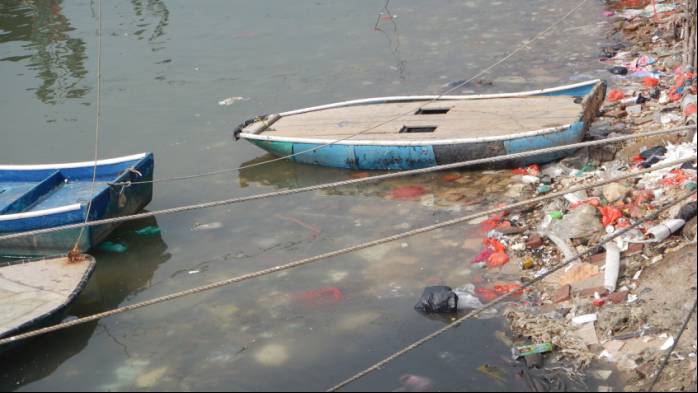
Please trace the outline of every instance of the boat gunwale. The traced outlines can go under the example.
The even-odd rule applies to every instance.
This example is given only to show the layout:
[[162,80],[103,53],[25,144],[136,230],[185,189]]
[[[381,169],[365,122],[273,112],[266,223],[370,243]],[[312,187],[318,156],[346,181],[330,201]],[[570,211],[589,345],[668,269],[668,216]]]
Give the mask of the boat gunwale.
[[[349,138],[340,140],[325,138],[309,138],[286,136],[263,135],[264,129],[258,133],[242,132],[238,135],[241,139],[271,142],[317,144],[325,144],[357,146],[403,146],[407,147],[420,146],[432,146],[458,144],[472,144],[498,142],[562,132],[568,129],[578,122],[583,121],[586,108],[587,97],[594,94],[597,88],[593,88],[590,92],[584,95],[579,117],[576,122],[558,126],[503,135],[482,137],[398,141],[394,140],[356,140]],[[574,84],[521,92],[478,95],[452,96],[410,96],[384,97],[349,101],[302,109],[278,114],[281,118],[316,111],[363,105],[367,105],[396,102],[433,100],[438,101],[444,101],[465,100],[532,97],[589,86],[595,86],[604,85],[604,80],[596,79]],[[256,122],[248,125],[253,126]]]
[[95,161],[90,161],[70,163],[48,164],[13,165],[0,165],[0,171],[21,171],[44,170],[57,169],[55,170],[66,169],[83,168],[97,165],[98,167],[125,163],[131,161],[139,161],[144,159],[151,153],[140,153],[137,154]]
[[422,140],[399,141],[383,140],[356,140],[348,139],[335,142],[331,139],[298,138],[290,137],[268,136],[244,133],[239,134],[241,138],[249,140],[258,140],[272,142],[297,143],[318,144],[326,144],[330,142],[334,145],[351,145],[374,146],[428,146],[458,144],[470,144],[496,142],[528,137],[544,135],[564,131],[570,128],[574,123],[564,125],[513,134],[487,137],[444,139]]
[[[49,312],[38,317],[32,319],[16,327],[11,329],[4,333],[0,333],[0,338],[10,337],[36,324],[40,324],[42,320],[48,320],[63,312],[79,295],[85,288],[96,268],[96,259],[92,256],[88,254],[82,254],[82,257],[87,258],[89,262],[80,280],[70,294],[66,297],[65,301]],[[6,262],[0,264],[0,268],[10,267],[23,264],[37,263],[42,261],[68,257],[64,255],[59,256],[39,257]]]

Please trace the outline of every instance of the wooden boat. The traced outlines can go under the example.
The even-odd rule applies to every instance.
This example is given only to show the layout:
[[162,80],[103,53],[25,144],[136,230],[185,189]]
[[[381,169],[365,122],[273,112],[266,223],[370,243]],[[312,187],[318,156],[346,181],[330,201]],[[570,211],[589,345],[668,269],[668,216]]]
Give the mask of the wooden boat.
[[0,339],[12,336],[33,328],[37,328],[60,320],[63,312],[85,287],[95,267],[95,261],[90,255],[82,255],[73,262],[66,257],[56,257],[43,259],[21,260],[0,264]]
[[[93,195],[92,184],[94,162],[44,165],[0,165],[0,236],[15,233],[85,222],[91,194],[92,204],[89,221],[131,214],[143,209],[152,199],[152,183],[136,184],[128,186],[112,184],[153,180],[154,156],[148,153],[136,155],[106,160],[97,161],[96,182]],[[29,237],[0,241],[0,256],[42,256],[63,254],[70,250],[77,240],[80,228]],[[117,224],[87,227],[79,247],[85,252],[104,240]]]
[[[288,156],[296,162],[351,169],[372,170],[406,170],[522,152],[573,143],[581,141],[605,97],[606,84],[599,79],[555,88],[515,93],[461,96],[415,96],[387,97],[350,101],[264,116],[245,122],[235,132],[236,138],[242,138],[277,156]],[[542,155],[521,160],[502,162],[495,166],[520,166],[532,163],[543,163],[564,157],[568,152]]]

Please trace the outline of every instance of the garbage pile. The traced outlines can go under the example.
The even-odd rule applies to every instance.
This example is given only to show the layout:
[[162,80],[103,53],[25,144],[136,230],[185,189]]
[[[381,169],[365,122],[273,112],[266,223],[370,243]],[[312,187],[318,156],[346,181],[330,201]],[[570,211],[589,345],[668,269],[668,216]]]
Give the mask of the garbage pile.
[[[521,291],[511,301],[505,315],[514,334],[512,352],[515,358],[546,357],[549,362],[568,365],[582,371],[594,360],[604,360],[630,375],[630,383],[646,383],[657,369],[658,358],[674,344],[675,323],[663,322],[661,312],[652,309],[671,276],[656,278],[653,272],[677,266],[663,266],[664,260],[679,261],[684,271],[671,271],[687,282],[677,290],[689,304],[695,296],[696,195],[652,221],[647,222],[604,245],[605,251],[577,261],[545,278],[540,285]],[[610,145],[580,152],[559,162],[541,166],[534,165],[513,170],[506,196],[515,201],[604,180],[683,159],[693,161],[594,189],[567,194],[562,198],[522,210],[496,214],[480,222],[483,235],[482,251],[471,260],[472,266],[508,277],[507,285],[498,291],[486,287],[455,290],[447,287],[429,288],[416,308],[423,312],[456,312],[479,307],[497,297],[547,273],[562,262],[590,250],[606,236],[627,228],[690,191],[696,189],[696,131],[687,137],[677,136],[636,140],[624,146]],[[677,2],[609,1],[610,7],[605,13],[613,26],[613,34],[622,41],[604,47],[601,62],[608,69],[610,89],[599,120],[592,124],[589,139],[600,140],[619,135],[696,124],[696,78],[694,69],[681,66],[682,43],[676,33],[681,20],[681,7]],[[696,340],[688,352],[674,354],[675,358],[689,362],[681,365],[696,374]],[[678,306],[677,313],[686,314],[680,299],[670,299]],[[613,373],[609,370],[601,370],[605,380]],[[466,299],[467,307],[459,304],[461,294]],[[516,272],[519,276],[518,282],[510,279]]]

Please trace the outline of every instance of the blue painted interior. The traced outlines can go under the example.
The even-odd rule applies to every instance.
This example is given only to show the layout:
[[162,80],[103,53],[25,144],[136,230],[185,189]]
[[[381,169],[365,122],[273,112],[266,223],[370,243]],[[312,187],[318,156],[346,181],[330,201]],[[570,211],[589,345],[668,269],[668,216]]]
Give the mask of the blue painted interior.
[[60,171],[56,171],[44,180],[35,185],[32,188],[21,194],[18,198],[4,206],[0,203],[0,214],[8,214],[19,213],[26,210],[30,206],[35,205],[43,198],[50,194],[65,181],[65,178]]
[[[71,212],[43,215],[35,218],[0,221],[0,232],[15,232],[80,222],[85,219],[86,208],[93,193],[92,179],[93,175],[93,167],[72,168],[31,170],[0,170],[0,214],[11,214],[44,210],[78,203],[82,205],[82,209]],[[93,208],[91,212],[91,219],[103,218],[108,208],[112,188],[108,183],[123,181],[136,180],[128,169],[137,168],[140,172],[152,175],[154,163],[153,157],[151,153],[143,159],[129,161],[117,164],[97,166],[97,180],[94,186]]]

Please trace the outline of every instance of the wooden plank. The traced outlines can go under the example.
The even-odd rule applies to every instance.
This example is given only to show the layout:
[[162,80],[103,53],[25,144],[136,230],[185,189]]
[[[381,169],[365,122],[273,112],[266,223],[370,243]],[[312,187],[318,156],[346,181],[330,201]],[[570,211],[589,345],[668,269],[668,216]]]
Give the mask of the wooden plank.
[[32,260],[24,262],[15,262],[0,267],[0,338],[7,333],[48,316],[68,305],[81,290],[94,267],[94,261],[92,257],[87,256],[81,262],[70,263],[66,257]]
[[[376,127],[363,133],[359,138],[372,140],[383,139],[418,140],[429,140],[459,138],[466,138],[507,135],[566,125],[579,120],[583,109],[581,104],[575,103],[572,97],[560,96],[550,97],[531,97],[462,101],[444,101],[428,103],[425,108],[449,108],[448,113],[423,115],[412,114],[403,116],[396,120],[394,118],[417,109],[421,103],[395,103],[336,108],[286,117],[282,118],[261,134],[269,136],[338,139],[352,135],[371,127]],[[438,126],[434,133],[398,133],[403,126]]]

